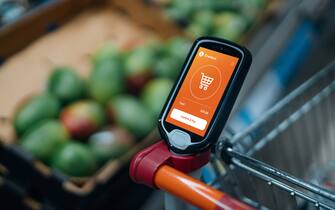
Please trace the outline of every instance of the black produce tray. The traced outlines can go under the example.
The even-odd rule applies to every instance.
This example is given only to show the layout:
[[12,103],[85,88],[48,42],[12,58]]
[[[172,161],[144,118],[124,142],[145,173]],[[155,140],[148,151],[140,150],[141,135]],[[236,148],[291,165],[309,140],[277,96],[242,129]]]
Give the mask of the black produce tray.
[[131,180],[128,173],[129,164],[126,164],[119,168],[116,173],[103,184],[98,184],[88,193],[81,193],[71,192],[64,187],[64,183],[69,181],[69,177],[64,176],[54,171],[50,170],[51,173],[47,175],[39,170],[34,163],[36,162],[33,157],[15,145],[0,145],[0,164],[4,166],[8,171],[9,176],[15,180],[17,185],[24,189],[27,194],[43,204],[47,204],[50,208],[51,205],[54,209],[76,209],[81,210],[92,209],[136,209],[143,204],[145,200],[150,194],[152,190],[148,188],[135,184]]

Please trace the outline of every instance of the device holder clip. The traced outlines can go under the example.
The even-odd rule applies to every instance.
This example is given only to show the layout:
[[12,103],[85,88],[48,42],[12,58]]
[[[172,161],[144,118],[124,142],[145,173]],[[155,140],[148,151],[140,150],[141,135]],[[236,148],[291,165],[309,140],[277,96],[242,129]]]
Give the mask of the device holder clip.
[[210,151],[208,150],[199,154],[183,156],[171,153],[165,142],[162,140],[149,147],[137,153],[133,158],[130,165],[130,176],[134,182],[146,185],[153,188],[156,188],[154,181],[155,174],[159,167],[163,165],[168,165],[184,173],[189,173],[198,169],[205,165],[209,162],[210,156]]

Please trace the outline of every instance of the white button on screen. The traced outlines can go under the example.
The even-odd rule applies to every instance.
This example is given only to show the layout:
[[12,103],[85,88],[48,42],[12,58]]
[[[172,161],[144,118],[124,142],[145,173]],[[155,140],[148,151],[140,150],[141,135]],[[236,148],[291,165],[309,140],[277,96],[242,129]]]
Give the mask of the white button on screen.
[[171,113],[170,117],[180,122],[184,123],[200,130],[204,130],[207,124],[207,121],[205,120],[190,114],[177,109],[173,109],[172,113]]

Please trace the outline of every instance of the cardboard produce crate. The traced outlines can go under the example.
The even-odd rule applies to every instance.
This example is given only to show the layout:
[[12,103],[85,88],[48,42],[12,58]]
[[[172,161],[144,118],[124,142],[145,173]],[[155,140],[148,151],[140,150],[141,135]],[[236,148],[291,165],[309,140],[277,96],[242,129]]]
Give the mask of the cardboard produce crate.
[[126,13],[135,20],[140,23],[151,28],[157,32],[162,38],[169,38],[176,35],[184,35],[184,34],[181,28],[173,22],[172,22],[162,15],[160,8],[156,7],[153,5],[147,4],[142,0],[115,0],[110,2],[119,9],[120,9]]
[[[38,199],[49,202],[50,204],[62,209],[93,209],[103,205],[104,200],[120,206],[119,202],[132,195],[130,190],[134,186],[129,179],[128,172],[129,161],[133,154],[154,142],[158,134],[155,130],[145,139],[136,144],[133,148],[120,158],[109,162],[91,177],[83,178],[72,178],[53,170],[16,145],[17,140],[11,123],[17,105],[28,96],[42,91],[45,87],[48,76],[55,65],[66,65],[76,68],[82,77],[87,77],[90,67],[90,56],[100,46],[108,40],[123,46],[127,46],[142,42],[156,36],[152,30],[136,24],[126,15],[107,3],[96,3],[92,1],[64,0],[38,10],[38,14],[32,15],[8,28],[0,29],[0,55],[7,58],[5,63],[0,68],[0,167],[8,176],[13,177],[28,191],[32,191]],[[55,24],[64,26],[50,33],[45,32],[46,26]],[[140,198],[144,196],[138,193]]]

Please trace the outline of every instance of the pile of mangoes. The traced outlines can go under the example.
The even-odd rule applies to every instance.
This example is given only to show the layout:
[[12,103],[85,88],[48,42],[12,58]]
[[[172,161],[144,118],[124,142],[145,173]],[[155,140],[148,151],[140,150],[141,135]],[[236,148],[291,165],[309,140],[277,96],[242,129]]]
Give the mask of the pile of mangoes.
[[50,75],[44,92],[33,96],[23,102],[15,114],[14,121],[14,126],[19,140],[18,143],[21,147],[46,164],[70,176],[81,177],[90,176],[108,161],[119,158],[128,151],[131,146],[144,137],[155,127],[158,116],[173,85],[173,80],[177,77],[184,59],[190,46],[190,41],[177,37],[166,42],[152,41],[129,50],[123,50],[110,42],[97,51],[92,58],[92,70],[87,78],[81,78],[73,68],[64,66],[55,68]]
[[163,7],[163,12],[167,17],[183,26],[188,34],[192,37],[197,37],[207,35],[221,37],[233,41],[239,41],[241,37],[256,20],[257,16],[261,13],[266,4],[266,0],[152,0],[150,1]]

